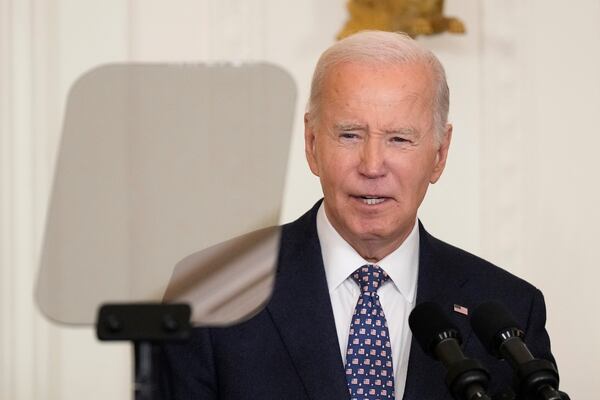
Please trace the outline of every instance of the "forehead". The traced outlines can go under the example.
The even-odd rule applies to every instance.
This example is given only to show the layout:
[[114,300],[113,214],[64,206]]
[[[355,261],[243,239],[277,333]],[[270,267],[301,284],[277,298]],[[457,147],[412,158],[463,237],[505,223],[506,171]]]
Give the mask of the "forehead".
[[433,101],[433,82],[431,68],[425,63],[409,63],[397,65],[377,65],[369,63],[344,63],[330,67],[323,82],[321,98],[321,111],[325,114],[348,117],[354,117],[354,114],[365,114],[369,116],[390,114],[390,119],[394,116],[401,118],[416,117],[420,118],[426,114],[431,116]]
[[329,94],[333,91],[346,90],[353,89],[357,90],[372,87],[376,88],[380,86],[393,88],[402,93],[412,91],[418,94],[425,95],[431,95],[433,92],[433,76],[431,66],[422,62],[409,62],[401,64],[390,64],[371,62],[345,62],[330,66],[325,73],[322,88],[324,93]]

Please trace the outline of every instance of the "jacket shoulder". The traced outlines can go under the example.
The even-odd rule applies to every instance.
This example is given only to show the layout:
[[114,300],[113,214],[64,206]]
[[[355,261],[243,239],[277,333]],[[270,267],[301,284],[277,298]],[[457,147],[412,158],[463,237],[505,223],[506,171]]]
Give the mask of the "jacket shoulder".
[[479,283],[485,287],[492,286],[498,289],[510,288],[510,290],[518,290],[528,292],[538,292],[537,288],[525,280],[498,266],[489,261],[434,237],[422,229],[421,232],[421,244],[427,246],[431,251],[436,259],[453,269],[462,271],[469,279]]

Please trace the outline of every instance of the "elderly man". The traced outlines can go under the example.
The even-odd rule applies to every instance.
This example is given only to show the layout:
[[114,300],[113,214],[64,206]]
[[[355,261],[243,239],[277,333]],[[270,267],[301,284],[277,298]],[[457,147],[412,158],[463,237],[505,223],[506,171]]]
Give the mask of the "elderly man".
[[453,127],[447,123],[449,97],[444,70],[435,56],[405,35],[380,32],[362,32],[336,43],[321,56],[314,74],[305,125],[305,152],[311,170],[320,180],[325,198],[299,219],[283,227],[277,277],[272,299],[264,310],[250,320],[230,328],[196,329],[191,343],[166,348],[170,393],[177,399],[326,399],[451,399],[445,386],[443,366],[426,356],[412,341],[407,319],[416,302],[433,301],[443,306],[465,337],[464,352],[482,361],[492,373],[492,394],[510,386],[512,377],[508,366],[488,356],[470,332],[466,311],[483,301],[496,300],[508,306],[528,333],[528,344],[536,356],[551,358],[549,340],[545,330],[545,307],[540,290],[477,257],[439,241],[427,233],[417,219],[417,212],[430,183],[436,183],[445,168]]

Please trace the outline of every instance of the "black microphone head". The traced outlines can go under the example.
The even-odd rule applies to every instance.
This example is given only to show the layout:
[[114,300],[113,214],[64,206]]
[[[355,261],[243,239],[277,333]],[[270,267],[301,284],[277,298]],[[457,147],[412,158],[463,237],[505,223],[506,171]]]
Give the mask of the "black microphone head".
[[476,335],[487,350],[496,357],[501,358],[500,347],[504,340],[511,336],[515,336],[524,337],[524,333],[512,316],[503,305],[497,302],[487,302],[481,304],[472,312],[470,320],[472,328]]
[[425,353],[435,358],[434,351],[435,346],[443,340],[449,338],[455,338],[460,344],[462,341],[458,328],[452,323],[438,304],[431,302],[424,302],[419,304],[414,308],[409,317],[409,325],[414,337],[417,341]]

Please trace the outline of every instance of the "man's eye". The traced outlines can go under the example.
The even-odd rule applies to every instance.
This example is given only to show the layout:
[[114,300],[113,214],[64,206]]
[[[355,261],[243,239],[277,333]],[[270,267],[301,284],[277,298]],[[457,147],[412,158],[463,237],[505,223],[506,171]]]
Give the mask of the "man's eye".
[[342,139],[356,139],[360,136],[358,134],[351,132],[341,132],[338,136]]
[[392,136],[390,140],[395,143],[399,143],[408,142],[408,140],[402,137],[396,136],[393,137]]

